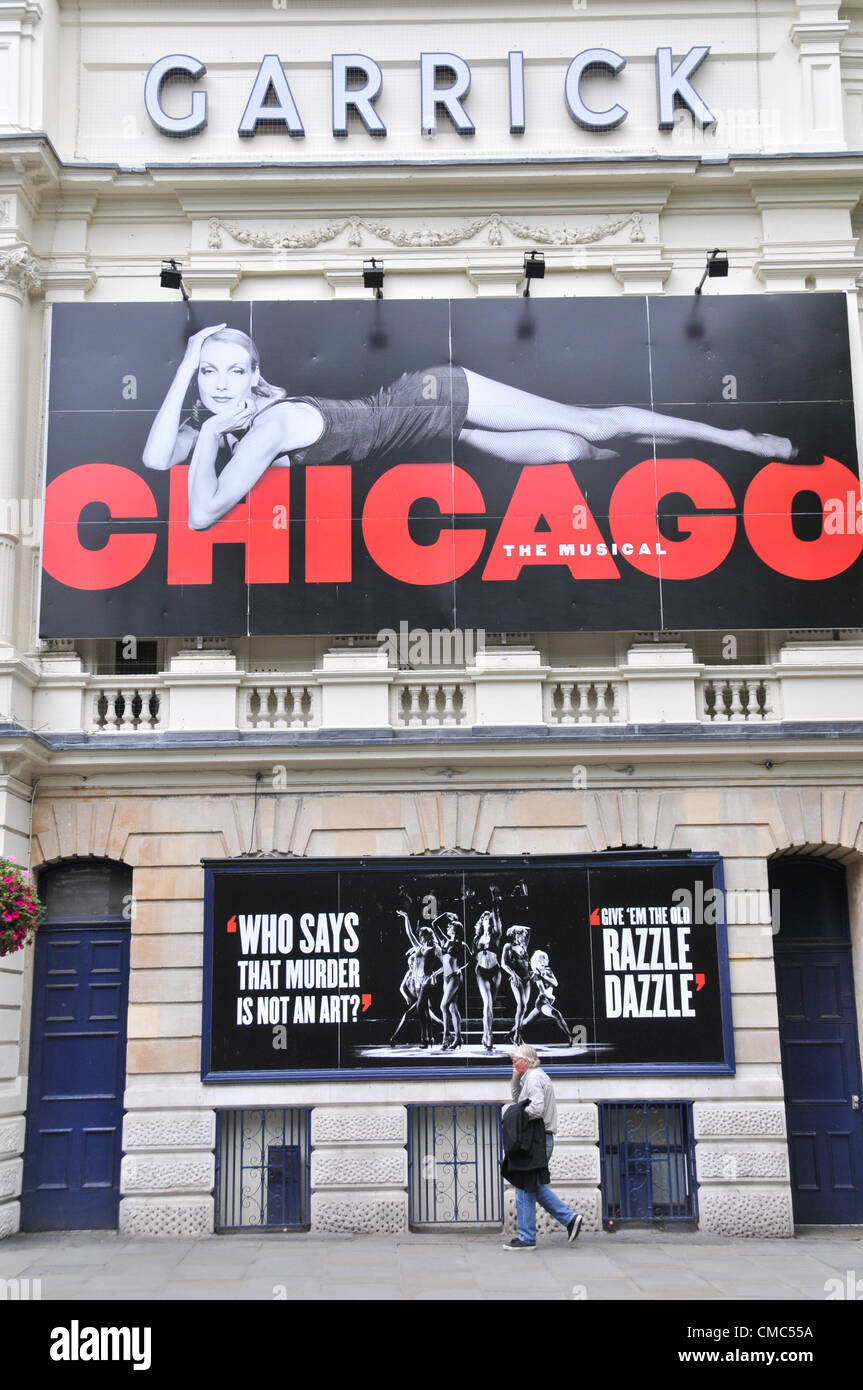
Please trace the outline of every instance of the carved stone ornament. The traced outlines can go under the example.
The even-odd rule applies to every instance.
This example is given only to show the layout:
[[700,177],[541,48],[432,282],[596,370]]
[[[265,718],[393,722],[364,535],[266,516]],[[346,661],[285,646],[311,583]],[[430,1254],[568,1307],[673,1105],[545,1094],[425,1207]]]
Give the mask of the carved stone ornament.
[[344,231],[348,231],[348,244],[355,248],[363,245],[362,232],[394,246],[420,249],[453,246],[472,239],[485,228],[488,245],[503,246],[505,230],[518,240],[563,248],[585,245],[603,240],[630,226],[630,242],[643,242],[645,238],[641,212],[635,211],[611,220],[579,227],[548,227],[493,213],[444,228],[421,227],[409,230],[355,215],[302,231],[267,231],[244,227],[217,217],[210,218],[208,248],[215,250],[222,249],[222,233],[226,233],[236,242],[259,249],[284,250],[313,248],[332,241]]
[[41,279],[36,261],[25,246],[21,245],[0,253],[0,280],[7,282],[28,293],[37,293],[41,288]]

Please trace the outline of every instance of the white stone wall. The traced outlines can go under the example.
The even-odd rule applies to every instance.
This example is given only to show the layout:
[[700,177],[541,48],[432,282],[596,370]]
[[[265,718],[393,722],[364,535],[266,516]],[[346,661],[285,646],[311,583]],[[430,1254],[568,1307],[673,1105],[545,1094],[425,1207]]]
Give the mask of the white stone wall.
[[[732,265],[724,293],[840,290],[848,294],[855,385],[863,384],[858,299],[861,163],[850,155],[863,140],[863,7],[823,0],[759,6],[734,0],[705,13],[678,0],[662,8],[568,5],[538,16],[533,5],[442,10],[429,4],[311,5],[31,3],[0,3],[0,349],[0,496],[34,500],[41,494],[46,355],[53,302],[163,300],[156,271],[164,253],[179,255],[197,300],[357,298],[363,256],[386,256],[388,298],[518,295],[525,249],[546,249],[548,297],[638,293],[691,295],[709,246],[727,245]],[[212,1229],[214,1107],[309,1104],[306,1084],[201,1086],[202,855],[229,856],[253,847],[303,856],[591,852],[622,845],[720,850],[731,891],[766,890],[768,856],[789,848],[823,850],[850,863],[857,986],[863,1018],[862,802],[855,766],[825,758],[820,744],[711,747],[694,739],[669,751],[640,738],[594,750],[484,745],[467,763],[450,749],[418,750],[414,765],[364,748],[348,762],[343,749],[273,750],[272,761],[288,767],[286,790],[252,799],[256,755],[247,750],[184,752],[68,750],[58,759],[14,736],[0,772],[0,822],[6,847],[27,860],[30,788],[38,775],[32,862],[89,854],[121,859],[135,870],[121,1229],[132,1234],[189,1234]],[[562,1126],[554,1179],[598,1222],[593,1119],[598,1099],[694,1100],[701,1226],[726,1233],[789,1234],[790,1215],[770,926],[743,918],[729,928],[736,1076],[589,1078],[560,1082]],[[313,1224],[320,1229],[403,1229],[406,1218],[403,1122],[405,1104],[500,1100],[497,1081],[331,1084],[314,1088]],[[28,727],[78,728],[88,674],[72,652],[42,662],[35,649],[38,536],[0,533],[0,713]],[[17,1229],[30,983],[19,956],[0,963],[0,1235]],[[143,109],[143,79],[150,61],[181,48],[206,61],[211,120],[204,134],[175,142],[154,131]],[[824,671],[827,649],[788,648],[779,664],[787,716],[840,719],[859,702],[859,660]],[[341,142],[329,132],[329,55],[355,47],[381,62],[386,142],[355,130]],[[470,141],[441,126],[432,139],[418,132],[418,55],[423,48],[455,51],[473,65]],[[719,118],[715,131],[696,131],[685,112],[667,134],[656,131],[653,50],[667,44],[678,58],[696,42],[713,47],[694,84]],[[281,54],[308,131],[303,141],[267,135],[240,142],[235,129],[262,53]],[[590,45],[617,47],[629,60],[622,75],[586,84],[591,101],[624,101],[630,119],[604,136],[578,129],[563,104],[563,77],[569,57]],[[198,688],[182,684],[177,660],[172,728],[234,727],[236,679],[201,659]],[[694,676],[678,681],[642,660],[629,692],[640,718],[666,719],[694,705]],[[505,54],[525,50],[528,123],[524,137],[508,133]],[[488,725],[512,707],[514,682],[479,681],[478,720]],[[516,692],[527,722],[541,722],[541,688],[532,676]],[[249,667],[271,660],[272,642],[238,644]],[[328,697],[337,711],[357,700],[349,682]],[[572,762],[588,766],[588,790],[572,790]],[[274,198],[271,164],[288,161]],[[180,110],[192,83],[165,98]],[[824,158],[792,161],[771,156],[797,152]],[[386,675],[373,707],[386,709]]]
[[[848,28],[835,3],[777,4],[768,10],[732,0],[703,11],[675,0],[661,9],[643,11],[589,3],[537,11],[524,1],[503,14],[485,5],[441,10],[428,3],[339,6],[338,11],[302,4],[247,6],[217,2],[207,6],[131,3],[107,8],[85,3],[62,11],[56,102],[46,125],[63,157],[136,165],[173,159],[176,141],[156,131],[146,114],[142,96],[148,65],[172,51],[190,54],[208,66],[206,75],[165,96],[165,109],[178,116],[190,110],[193,89],[208,94],[207,129],[188,138],[182,158],[192,161],[240,160],[247,144],[254,159],[353,160],[398,157],[425,160],[608,154],[723,155],[730,151],[845,148],[839,46]],[[330,62],[333,52],[367,54],[381,66],[384,83],[376,105],[388,135],[373,139],[357,121],[341,141],[331,134]],[[473,137],[460,136],[442,119],[433,137],[422,136],[419,117],[419,57],[422,52],[454,52],[472,67],[472,83],[464,103],[477,130]],[[669,133],[657,130],[655,48],[672,47],[676,62],[696,44],[712,50],[692,81],[717,118],[716,131],[700,131],[686,113]],[[242,142],[236,132],[261,58],[268,52],[281,56],[307,134],[301,138],[269,133]],[[624,123],[603,135],[582,130],[568,115],[564,95],[565,70],[575,54],[594,47],[616,49],[628,62],[618,77],[586,78],[582,90],[585,101],[599,111],[620,101],[630,113]],[[521,137],[509,134],[507,53],[522,49],[525,60],[526,131]],[[853,72],[845,80],[855,90]]]

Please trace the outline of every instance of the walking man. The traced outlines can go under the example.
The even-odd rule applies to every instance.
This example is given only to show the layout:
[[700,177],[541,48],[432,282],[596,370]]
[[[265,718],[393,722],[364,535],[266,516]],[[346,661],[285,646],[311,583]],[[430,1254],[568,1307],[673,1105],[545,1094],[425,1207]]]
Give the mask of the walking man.
[[[524,1044],[514,1050],[511,1089],[513,1101],[517,1103],[526,1102],[525,1115],[528,1120],[541,1120],[545,1130],[545,1167],[540,1176],[547,1176],[547,1164],[552,1152],[557,1124],[557,1108],[552,1084],[549,1077],[539,1066],[538,1054],[533,1046]],[[572,1242],[577,1238],[583,1222],[582,1215],[573,1212],[538,1176],[534,1190],[516,1186],[517,1237],[503,1246],[507,1250],[530,1250],[536,1248],[536,1202],[566,1228],[568,1241]]]

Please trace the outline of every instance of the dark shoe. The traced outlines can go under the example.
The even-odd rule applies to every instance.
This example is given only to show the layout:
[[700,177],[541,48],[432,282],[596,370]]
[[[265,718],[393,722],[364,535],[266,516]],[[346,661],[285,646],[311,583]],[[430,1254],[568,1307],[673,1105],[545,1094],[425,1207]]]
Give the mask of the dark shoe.
[[536,1249],[535,1243],[526,1243],[517,1238],[504,1244],[502,1248],[509,1251],[527,1251]]
[[574,1242],[578,1236],[583,1223],[583,1217],[577,1213],[567,1227],[567,1238],[569,1243]]

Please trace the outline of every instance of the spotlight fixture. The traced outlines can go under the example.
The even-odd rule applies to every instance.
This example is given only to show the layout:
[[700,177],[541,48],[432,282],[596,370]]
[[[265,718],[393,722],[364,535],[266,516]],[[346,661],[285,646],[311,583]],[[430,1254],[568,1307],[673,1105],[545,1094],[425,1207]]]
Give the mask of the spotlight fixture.
[[705,269],[700,281],[695,290],[696,295],[701,295],[703,285],[706,278],[727,278],[729,271],[729,262],[726,250],[715,249],[708,254]]
[[382,289],[384,280],[384,270],[383,261],[373,258],[363,262],[363,288],[375,290],[375,299],[383,299]]
[[173,258],[162,260],[160,279],[160,288],[179,289],[184,301],[188,301],[190,296],[182,277],[182,266]]
[[530,282],[534,279],[543,279],[545,275],[545,262],[544,253],[534,250],[524,254],[524,275],[527,283],[522,297],[530,297]]

